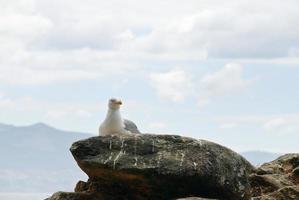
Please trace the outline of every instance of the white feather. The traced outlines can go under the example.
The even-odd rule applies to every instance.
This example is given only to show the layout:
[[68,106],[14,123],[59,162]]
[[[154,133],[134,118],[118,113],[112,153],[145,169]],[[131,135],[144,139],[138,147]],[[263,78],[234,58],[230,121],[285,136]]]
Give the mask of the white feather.
[[120,134],[129,134],[132,132],[125,130],[125,128],[124,121],[121,116],[119,108],[115,109],[116,108],[110,108],[109,106],[108,111],[106,117],[102,124],[100,125],[99,130],[99,135],[102,136]]

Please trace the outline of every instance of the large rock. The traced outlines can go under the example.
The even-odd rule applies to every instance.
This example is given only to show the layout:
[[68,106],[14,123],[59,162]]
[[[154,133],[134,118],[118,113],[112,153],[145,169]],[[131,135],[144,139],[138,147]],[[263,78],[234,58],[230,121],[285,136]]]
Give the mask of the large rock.
[[101,194],[102,199],[172,199],[193,196],[235,200],[250,199],[250,185],[248,179],[249,174],[254,168],[243,157],[227,148],[211,142],[184,137],[171,135],[157,135],[144,134],[140,135],[95,137],[75,142],[70,149],[75,159],[80,167],[89,177],[88,183],[81,182],[76,185],[76,192],[87,194]]
[[252,188],[252,192],[253,200],[299,200],[299,177],[298,173],[299,161],[299,154],[286,154],[271,162],[264,164],[255,171],[250,177]]

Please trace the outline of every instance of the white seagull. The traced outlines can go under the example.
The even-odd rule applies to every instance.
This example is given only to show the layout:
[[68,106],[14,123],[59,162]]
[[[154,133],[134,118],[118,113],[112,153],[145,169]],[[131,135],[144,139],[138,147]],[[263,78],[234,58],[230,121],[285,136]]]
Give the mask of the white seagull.
[[122,101],[118,99],[112,98],[109,100],[108,107],[108,111],[105,119],[102,123],[99,128],[99,135],[102,136],[111,135],[132,134],[140,134],[140,132],[137,127],[132,121],[124,119],[122,119],[120,112],[120,106],[122,105]]

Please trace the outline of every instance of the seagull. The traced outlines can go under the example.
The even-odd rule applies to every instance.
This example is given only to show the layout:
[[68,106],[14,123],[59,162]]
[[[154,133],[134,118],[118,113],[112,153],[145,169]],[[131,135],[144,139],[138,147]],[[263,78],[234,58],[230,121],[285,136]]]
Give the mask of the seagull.
[[108,103],[108,111],[105,119],[102,123],[99,128],[99,135],[101,136],[112,135],[133,134],[140,134],[140,132],[134,122],[122,118],[120,112],[120,106],[122,105],[122,101],[118,99],[114,98],[111,98]]

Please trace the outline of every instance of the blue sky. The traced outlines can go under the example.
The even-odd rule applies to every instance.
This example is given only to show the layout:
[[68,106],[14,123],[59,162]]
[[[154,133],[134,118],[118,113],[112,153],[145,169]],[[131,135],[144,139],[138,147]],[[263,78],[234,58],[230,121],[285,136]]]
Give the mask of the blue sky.
[[107,100],[111,97],[120,97],[124,103],[122,110],[123,116],[136,122],[142,132],[157,133],[178,134],[215,141],[238,151],[255,150],[282,152],[299,152],[299,126],[299,14],[297,10],[299,2],[295,0],[247,1],[193,0],[176,2],[168,0],[139,1],[135,0],[121,1],[98,1],[92,0],[84,1],[22,0],[0,1],[0,96],[0,122],[18,125],[32,124],[41,121],[62,129],[87,132],[97,134],[98,126],[105,116]]

